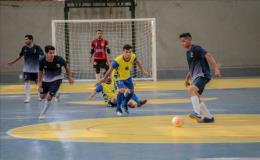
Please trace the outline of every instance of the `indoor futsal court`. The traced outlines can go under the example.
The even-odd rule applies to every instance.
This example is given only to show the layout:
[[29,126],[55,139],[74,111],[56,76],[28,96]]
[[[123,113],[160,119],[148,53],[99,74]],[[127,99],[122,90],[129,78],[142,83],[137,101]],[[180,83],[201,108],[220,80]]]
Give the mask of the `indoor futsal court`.
[[1,35],[0,52],[0,129],[0,160],[197,160],[260,160],[260,60],[259,51],[260,13],[260,1],[254,0],[142,0],[32,0],[25,1],[0,0],[0,31]]

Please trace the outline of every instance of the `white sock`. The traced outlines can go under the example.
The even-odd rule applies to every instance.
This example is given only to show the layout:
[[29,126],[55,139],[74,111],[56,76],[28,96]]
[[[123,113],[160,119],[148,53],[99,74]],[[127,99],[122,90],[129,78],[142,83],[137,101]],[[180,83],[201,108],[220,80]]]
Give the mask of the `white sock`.
[[25,90],[26,98],[30,98],[30,82],[25,82]]
[[51,101],[45,100],[44,103],[44,107],[41,113],[41,115],[44,115],[47,111],[51,103]]
[[207,107],[203,101],[201,104],[200,102],[200,107],[201,111],[206,117],[211,119],[212,117],[213,119],[213,116],[209,111],[207,108]]
[[100,79],[100,73],[96,74],[96,80],[99,81]]
[[191,99],[194,111],[195,112],[199,115],[200,115],[200,109],[199,100],[198,96],[191,96]]

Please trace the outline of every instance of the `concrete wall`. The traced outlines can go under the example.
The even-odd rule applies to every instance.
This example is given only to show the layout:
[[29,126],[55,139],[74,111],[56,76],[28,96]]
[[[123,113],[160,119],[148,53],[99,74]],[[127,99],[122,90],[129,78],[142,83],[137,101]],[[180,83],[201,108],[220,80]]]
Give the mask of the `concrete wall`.
[[[185,57],[185,50],[179,45],[178,36],[181,32],[191,32],[193,36],[194,42],[201,45],[213,54],[222,67],[223,74],[227,76],[239,76],[248,75],[255,76],[260,75],[260,13],[260,0],[137,0],[138,4],[136,14],[138,18],[144,18],[155,17],[157,20],[157,50],[158,78],[168,78],[183,77],[184,73],[187,68]],[[0,1],[0,33],[1,37],[0,44],[0,54],[1,58],[0,63],[2,67],[10,59],[16,56],[23,44],[23,38],[25,34],[30,33],[34,35],[36,43],[42,46],[51,43],[51,26],[50,24],[52,19],[63,19],[63,4],[59,2],[18,2],[14,1],[8,2]],[[116,18],[130,18],[130,13],[127,8],[121,9],[71,9],[70,14],[70,19]],[[18,75],[21,71],[22,61],[11,68],[1,67],[0,73],[2,77],[7,74],[11,76],[14,75],[14,80],[18,80]]]

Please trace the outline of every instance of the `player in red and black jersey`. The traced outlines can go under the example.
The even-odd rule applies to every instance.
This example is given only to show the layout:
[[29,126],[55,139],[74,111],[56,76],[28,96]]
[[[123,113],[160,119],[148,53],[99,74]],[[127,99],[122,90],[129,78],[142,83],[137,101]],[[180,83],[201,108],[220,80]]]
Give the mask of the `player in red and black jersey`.
[[107,40],[103,38],[101,30],[97,30],[96,33],[96,39],[92,41],[91,46],[91,52],[90,50],[91,58],[90,57],[92,65],[93,63],[93,68],[97,69],[96,70],[96,78],[98,82],[100,79],[100,69],[103,68],[107,71],[109,68],[110,63],[111,59],[110,54],[110,50],[108,47],[108,42]]

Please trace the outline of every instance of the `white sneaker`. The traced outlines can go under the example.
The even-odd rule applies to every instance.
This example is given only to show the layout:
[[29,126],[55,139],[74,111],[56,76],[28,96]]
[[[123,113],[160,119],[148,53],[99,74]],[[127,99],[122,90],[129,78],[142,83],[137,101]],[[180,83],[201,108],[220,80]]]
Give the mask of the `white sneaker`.
[[24,101],[24,103],[29,103],[31,99],[31,97],[27,97]]
[[117,116],[122,116],[122,113],[118,111],[116,113]]
[[38,118],[40,119],[38,120],[42,120],[46,118],[46,115],[40,115]]
[[61,101],[60,100],[60,93],[59,93],[56,95],[55,96],[54,100],[57,102]]

